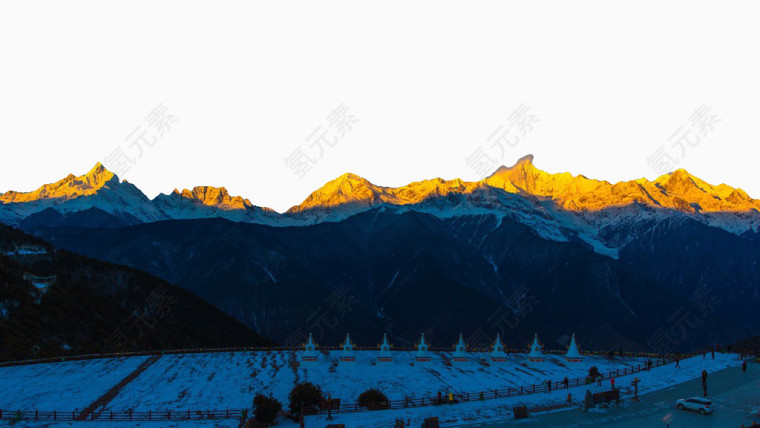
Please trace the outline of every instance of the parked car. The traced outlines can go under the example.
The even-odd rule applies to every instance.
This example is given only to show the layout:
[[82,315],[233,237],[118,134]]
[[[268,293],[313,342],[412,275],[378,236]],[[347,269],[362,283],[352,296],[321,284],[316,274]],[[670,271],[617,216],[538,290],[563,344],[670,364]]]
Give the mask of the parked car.
[[709,414],[713,412],[712,403],[708,398],[698,397],[693,397],[686,399],[680,399],[676,401],[676,407],[681,410],[689,410],[696,411],[701,414]]

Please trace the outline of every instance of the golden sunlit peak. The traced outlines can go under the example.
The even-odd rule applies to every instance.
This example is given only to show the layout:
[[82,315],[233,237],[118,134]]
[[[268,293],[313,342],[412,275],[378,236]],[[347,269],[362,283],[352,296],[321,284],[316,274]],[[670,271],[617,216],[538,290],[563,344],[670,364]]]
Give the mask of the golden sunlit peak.
[[514,168],[523,165],[532,164],[532,163],[534,159],[534,155],[530,154],[528,154],[517,160],[515,164],[512,168]]
[[245,199],[240,196],[231,197],[225,187],[201,186],[195,186],[192,190],[184,189],[180,192],[177,188],[171,194],[184,198],[209,206],[215,206],[224,209],[244,209],[252,206],[249,200]]
[[8,203],[11,202],[19,203],[28,202],[45,199],[69,199],[81,196],[92,196],[114,179],[118,184],[118,178],[113,173],[108,171],[99,161],[87,174],[80,176],[69,175],[63,179],[51,184],[46,184],[34,191],[21,193],[10,191],[0,196],[0,202]]
[[328,183],[327,184],[335,182],[342,182],[349,181],[354,182],[369,183],[369,181],[362,177],[356,174],[352,173],[345,173]]
[[679,178],[677,179],[685,178],[692,178],[695,176],[691,175],[686,169],[680,168],[668,173],[664,174],[659,177],[657,178],[659,179]]
[[115,177],[115,174],[110,171],[103,166],[100,162],[97,162],[93,168],[86,174],[82,177],[88,184],[95,185],[101,185]]
[[502,165],[492,174],[487,178],[493,177],[505,172],[521,168],[519,167],[532,166],[534,158],[533,154],[528,154],[517,160],[513,166],[509,167]]
[[100,162],[96,162],[96,163],[94,166],[86,175],[88,175],[102,172],[103,171],[107,170]]

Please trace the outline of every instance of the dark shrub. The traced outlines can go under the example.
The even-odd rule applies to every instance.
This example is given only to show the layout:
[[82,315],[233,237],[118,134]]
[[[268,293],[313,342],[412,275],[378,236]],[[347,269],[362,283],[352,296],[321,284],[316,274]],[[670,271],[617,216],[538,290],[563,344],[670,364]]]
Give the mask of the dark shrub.
[[275,421],[282,407],[281,403],[273,397],[269,397],[259,394],[254,397],[253,403],[255,407],[254,414],[255,419],[260,422],[266,424],[270,424]]
[[323,394],[321,388],[309,382],[303,382],[296,385],[289,394],[289,408],[291,413],[296,415],[300,414],[301,408],[317,407],[323,399]]
[[387,407],[388,400],[385,394],[379,390],[374,388],[372,388],[367,390],[360,394],[358,398],[358,402],[359,406],[367,408],[371,410],[376,409],[381,409]]
[[594,380],[601,375],[598,368],[595,366],[591,366],[589,369],[588,373],[588,377],[593,381]]

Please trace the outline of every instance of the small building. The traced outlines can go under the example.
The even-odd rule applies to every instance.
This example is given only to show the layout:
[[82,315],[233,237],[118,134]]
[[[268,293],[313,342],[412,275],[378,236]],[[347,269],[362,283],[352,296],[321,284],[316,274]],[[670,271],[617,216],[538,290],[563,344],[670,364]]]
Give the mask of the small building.
[[579,351],[576,341],[574,332],[567,352],[564,358],[569,362],[582,362],[582,357]]
[[431,357],[428,350],[428,345],[425,340],[424,333],[421,336],[420,342],[417,346],[418,349],[415,358],[415,362],[418,363],[427,362],[431,361]]
[[311,333],[310,333],[307,341],[304,345],[304,350],[301,357],[301,361],[305,363],[314,363],[318,361],[319,355],[316,345],[314,341]]
[[468,354],[466,350],[466,344],[461,333],[460,333],[458,341],[454,348],[453,359],[454,362],[467,362],[469,358]]
[[356,360],[356,354],[354,350],[353,351],[354,344],[351,342],[349,334],[347,332],[346,338],[342,346],[342,350],[338,360],[342,363],[354,363]]
[[542,347],[539,341],[537,333],[534,336],[533,344],[531,344],[529,353],[528,354],[528,359],[532,362],[544,362],[544,356],[542,351]]
[[492,346],[492,349],[490,353],[490,359],[494,362],[506,362],[507,358],[507,355],[504,349],[504,346],[501,341],[499,333],[496,338]]
[[379,345],[380,351],[377,358],[377,363],[389,363],[393,362],[393,356],[391,351],[391,347],[389,343],[387,338],[387,334],[384,333],[383,340],[381,344]]

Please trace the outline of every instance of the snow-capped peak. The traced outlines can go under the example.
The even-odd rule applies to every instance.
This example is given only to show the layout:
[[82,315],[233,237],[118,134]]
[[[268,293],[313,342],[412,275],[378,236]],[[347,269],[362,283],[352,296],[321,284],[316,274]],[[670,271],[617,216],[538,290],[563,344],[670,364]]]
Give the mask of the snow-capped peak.
[[125,181],[120,182],[118,177],[98,162],[89,172],[80,176],[70,175],[52,184],[46,184],[32,192],[18,192],[10,191],[0,196],[0,203],[10,205],[0,212],[0,219],[13,225],[33,214],[52,208],[61,213],[79,212],[95,208],[124,219],[129,223],[161,220],[166,218],[137,187]]
[[206,206],[212,206],[224,209],[244,209],[253,207],[250,201],[239,196],[231,196],[225,187],[199,186],[195,186],[192,190],[184,189],[181,192],[176,189],[172,192],[172,196],[188,199]]
[[34,191],[30,192],[20,192],[10,191],[4,194],[0,195],[0,202],[5,203],[15,203],[30,202],[47,199],[70,199],[82,196],[91,196],[97,193],[101,189],[107,186],[119,184],[118,177],[104,167],[98,162],[87,174],[80,176],[75,176],[71,174],[64,178],[52,184],[46,184]]

